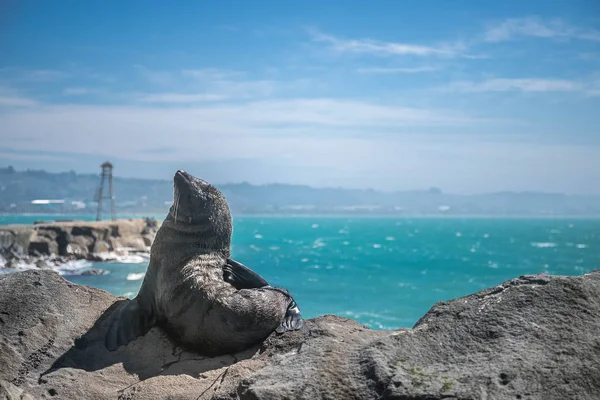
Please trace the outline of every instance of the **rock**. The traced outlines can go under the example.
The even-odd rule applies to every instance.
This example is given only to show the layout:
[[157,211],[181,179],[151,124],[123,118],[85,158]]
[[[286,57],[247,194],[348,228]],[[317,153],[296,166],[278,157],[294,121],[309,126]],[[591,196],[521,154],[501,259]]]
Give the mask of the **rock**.
[[51,271],[26,271],[0,276],[0,396],[7,398],[136,399],[528,399],[600,399],[600,270],[578,277],[539,275],[521,277],[471,295],[435,305],[413,328],[393,331],[374,331],[346,318],[330,315],[308,320],[300,331],[279,335],[273,334],[262,343],[239,354],[210,358],[182,349],[157,327],[128,345],[113,352],[106,351],[103,341],[112,313],[126,300],[115,297],[102,290],[70,283]]
[[158,222],[152,219],[138,219],[107,221],[58,221],[50,223],[40,223],[33,225],[9,225],[0,227],[0,255],[6,260],[5,265],[12,265],[16,263],[11,260],[24,260],[28,255],[35,259],[29,261],[36,265],[44,263],[38,262],[48,256],[60,256],[67,260],[76,259],[84,259],[92,261],[99,261],[109,259],[115,259],[117,254],[126,256],[132,253],[148,252],[158,228]]
[[101,269],[99,269],[93,268],[95,269],[85,270],[80,273],[80,275],[85,276],[92,276],[105,275],[109,273],[109,271]]

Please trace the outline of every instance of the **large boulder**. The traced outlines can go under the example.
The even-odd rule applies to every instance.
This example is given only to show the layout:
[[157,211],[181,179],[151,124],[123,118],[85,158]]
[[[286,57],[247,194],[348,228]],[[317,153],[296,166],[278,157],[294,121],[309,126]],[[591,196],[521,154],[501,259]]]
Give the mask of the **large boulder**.
[[103,341],[112,313],[125,299],[115,297],[104,291],[70,283],[51,271],[26,271],[0,276],[0,399],[54,398],[75,399],[430,399],[600,399],[600,270],[578,277],[540,275],[520,277],[472,295],[435,305],[413,328],[393,331],[373,331],[351,320],[330,315],[308,320],[300,331],[270,336],[266,341],[238,354],[210,358],[182,349],[158,327],[113,353],[105,350]]

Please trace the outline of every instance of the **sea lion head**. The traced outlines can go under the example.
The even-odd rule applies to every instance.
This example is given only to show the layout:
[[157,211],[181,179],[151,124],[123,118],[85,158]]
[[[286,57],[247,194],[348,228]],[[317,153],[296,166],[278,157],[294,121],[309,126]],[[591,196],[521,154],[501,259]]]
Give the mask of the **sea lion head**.
[[174,202],[170,209],[167,219],[172,221],[174,228],[189,232],[197,230],[224,240],[227,247],[229,246],[232,229],[232,219],[227,201],[224,196],[218,189],[202,179],[197,178],[182,170],[178,170],[174,177]]

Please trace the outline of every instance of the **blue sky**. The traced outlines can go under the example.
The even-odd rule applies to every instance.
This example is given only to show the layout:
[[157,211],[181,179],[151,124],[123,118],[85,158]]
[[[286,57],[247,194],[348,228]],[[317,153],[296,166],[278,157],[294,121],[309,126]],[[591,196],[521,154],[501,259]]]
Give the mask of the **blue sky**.
[[308,1],[296,2],[274,1],[9,1],[0,4],[0,165],[61,171],[99,172],[99,164],[107,158],[114,162],[116,175],[168,179],[179,167],[215,183],[247,181],[258,184],[274,182],[396,190],[440,187],[446,192],[467,193],[513,190],[600,194],[600,4],[596,1]]

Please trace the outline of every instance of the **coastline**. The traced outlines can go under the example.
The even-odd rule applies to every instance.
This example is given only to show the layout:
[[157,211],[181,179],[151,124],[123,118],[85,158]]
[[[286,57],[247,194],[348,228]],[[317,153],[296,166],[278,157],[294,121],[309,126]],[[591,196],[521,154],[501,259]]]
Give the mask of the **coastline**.
[[[104,221],[91,221],[79,220],[57,221],[32,224],[18,224],[0,225],[0,274],[26,269],[54,269],[66,265],[65,269],[77,273],[78,267],[75,263],[80,262],[133,261],[142,262],[149,257],[150,247],[160,223],[151,218],[123,219]],[[78,271],[84,274],[103,274],[102,270],[92,269]]]
[[[550,220],[555,219],[591,219],[593,220],[600,219],[600,214],[505,214],[501,215],[497,214],[441,214],[437,213],[427,214],[405,214],[383,213],[381,214],[353,213],[258,213],[232,213],[233,218],[346,218],[369,219],[374,218],[419,219],[505,219],[509,220],[514,219],[531,219],[542,220],[546,219]],[[95,222],[95,214],[42,213],[4,213],[0,212],[0,217],[72,217],[72,220],[78,220],[84,222]],[[157,220],[161,220],[165,217],[167,212],[163,213],[139,213],[127,214],[120,216],[117,220],[137,219],[152,218]],[[8,224],[3,224],[0,220],[0,226],[5,226]],[[88,219],[76,219],[78,218],[90,218]]]

